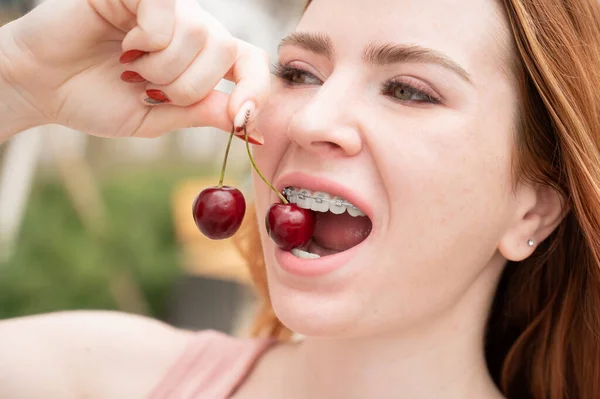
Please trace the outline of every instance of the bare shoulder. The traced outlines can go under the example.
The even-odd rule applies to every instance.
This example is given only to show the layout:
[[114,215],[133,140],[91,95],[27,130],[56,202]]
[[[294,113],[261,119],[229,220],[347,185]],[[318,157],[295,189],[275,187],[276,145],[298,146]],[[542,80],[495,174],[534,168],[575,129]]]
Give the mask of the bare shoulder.
[[0,322],[0,385],[0,397],[46,398],[50,397],[73,398],[142,398],[162,376],[168,368],[183,351],[193,333],[175,328],[151,318],[110,311],[78,311],[74,312],[62,312],[11,319]]

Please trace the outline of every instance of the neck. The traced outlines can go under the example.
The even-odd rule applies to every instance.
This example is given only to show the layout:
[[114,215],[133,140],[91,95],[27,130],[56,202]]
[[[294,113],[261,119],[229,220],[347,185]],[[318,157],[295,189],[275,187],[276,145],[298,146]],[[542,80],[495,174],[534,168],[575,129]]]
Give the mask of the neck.
[[354,338],[338,339],[306,338],[297,348],[294,363],[290,370],[289,380],[294,384],[290,391],[300,393],[299,397],[355,398],[378,397],[388,397],[391,392],[397,392],[402,397],[414,399],[437,399],[502,398],[489,375],[484,355],[484,334],[487,317],[494,290],[489,284],[497,282],[495,278],[482,278],[478,288],[477,283],[453,306],[434,318],[409,329],[398,328],[393,334]]

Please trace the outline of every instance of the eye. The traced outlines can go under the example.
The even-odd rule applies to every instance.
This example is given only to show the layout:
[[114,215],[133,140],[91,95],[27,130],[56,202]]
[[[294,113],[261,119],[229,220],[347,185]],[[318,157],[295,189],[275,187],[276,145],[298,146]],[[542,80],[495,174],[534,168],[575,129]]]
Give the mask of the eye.
[[433,94],[433,91],[425,87],[426,86],[415,82],[408,83],[408,82],[401,80],[393,79],[382,84],[382,93],[391,97],[397,101],[405,103],[421,103],[440,104],[441,100],[437,95]]
[[298,68],[287,66],[282,65],[279,63],[273,64],[273,69],[272,73],[276,76],[283,80],[289,85],[295,86],[298,85],[319,85],[322,83],[321,80],[309,72]]

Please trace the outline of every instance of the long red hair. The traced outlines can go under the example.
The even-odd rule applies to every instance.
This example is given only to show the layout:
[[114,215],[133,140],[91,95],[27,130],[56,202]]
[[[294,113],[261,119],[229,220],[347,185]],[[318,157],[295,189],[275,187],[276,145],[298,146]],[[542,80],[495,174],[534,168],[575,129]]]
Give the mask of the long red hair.
[[[502,275],[489,316],[486,340],[486,357],[490,373],[506,397],[513,399],[600,399],[600,2],[596,0],[501,0],[514,38],[514,72],[520,88],[520,114],[515,153],[515,173],[517,178],[549,185],[561,193],[569,212],[554,233],[538,247],[533,255],[524,261],[516,263],[509,262]],[[254,329],[255,335],[267,335],[285,340],[292,334],[277,318],[270,304],[264,263],[259,234],[255,223],[245,223],[245,229],[235,238],[248,263],[256,288],[265,300]],[[256,215],[252,206],[247,217],[254,220]]]

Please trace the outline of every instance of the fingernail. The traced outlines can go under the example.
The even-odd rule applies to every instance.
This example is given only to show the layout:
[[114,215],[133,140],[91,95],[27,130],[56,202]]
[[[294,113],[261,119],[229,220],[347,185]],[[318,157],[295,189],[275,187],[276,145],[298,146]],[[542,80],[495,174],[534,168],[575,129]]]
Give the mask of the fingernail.
[[[259,145],[263,145],[264,143],[264,137],[258,130],[254,129],[251,133],[248,134],[248,141],[250,144]],[[241,134],[243,135],[236,135],[236,137],[240,138],[240,139],[245,141],[245,135]]]
[[120,62],[124,64],[127,63],[134,61],[139,58],[143,55],[147,53],[146,52],[138,50],[130,50],[123,52],[120,57]]
[[168,102],[169,100],[165,93],[160,90],[153,89],[149,89],[145,91],[147,95],[150,99],[161,102],[161,103]]
[[146,98],[144,101],[149,104],[154,105],[166,103],[170,102],[169,101],[165,101],[155,100],[151,98]]
[[241,128],[251,120],[256,107],[255,103],[252,101],[246,101],[241,107],[234,119],[234,125],[237,129]]
[[127,71],[129,70],[125,71],[121,74],[121,80],[122,80],[129,83],[137,83],[144,82],[145,80],[142,76],[137,73],[133,71]]

